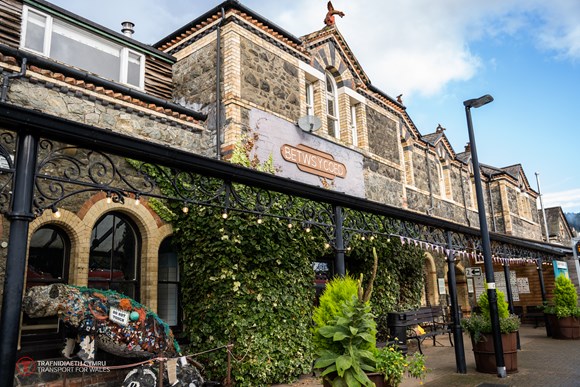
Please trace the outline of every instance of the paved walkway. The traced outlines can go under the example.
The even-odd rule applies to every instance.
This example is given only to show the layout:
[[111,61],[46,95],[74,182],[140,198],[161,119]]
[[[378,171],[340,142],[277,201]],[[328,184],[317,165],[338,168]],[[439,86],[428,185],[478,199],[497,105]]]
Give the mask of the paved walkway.
[[[433,347],[427,339],[422,346],[426,359],[426,364],[430,371],[422,384],[426,387],[504,387],[508,386],[525,387],[580,387],[580,340],[556,340],[546,336],[545,328],[541,327],[522,326],[520,330],[521,349],[518,353],[518,372],[502,378],[489,374],[478,373],[475,369],[475,363],[470,340],[468,335],[464,336],[465,353],[467,369],[467,374],[456,374],[455,351],[445,339],[439,341],[447,346]],[[306,378],[287,386],[296,387],[312,387],[321,385],[321,381],[314,378]],[[412,387],[421,385],[417,379],[405,379],[400,387]]]

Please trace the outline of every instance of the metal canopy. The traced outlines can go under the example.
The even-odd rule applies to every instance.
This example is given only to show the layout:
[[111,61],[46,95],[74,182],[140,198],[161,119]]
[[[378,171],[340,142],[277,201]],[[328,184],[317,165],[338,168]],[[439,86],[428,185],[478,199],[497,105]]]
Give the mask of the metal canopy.
[[[329,242],[333,245],[334,214],[331,207],[344,207],[343,226],[346,233],[377,234],[386,233],[435,246],[448,247],[445,232],[453,232],[453,249],[459,251],[470,251],[475,255],[481,246],[478,229],[469,227],[338,192],[332,191],[205,157],[87,125],[4,103],[0,103],[0,118],[4,128],[18,132],[26,132],[45,139],[46,146],[52,146],[52,139],[100,153],[104,158],[109,154],[143,161],[150,165],[172,168],[178,174],[188,174],[221,180],[224,185],[215,189],[213,200],[194,196],[182,189],[183,195],[169,199],[182,201],[186,204],[204,204],[223,207],[228,210],[250,212],[260,216],[271,216],[284,217],[269,211],[271,206],[264,202],[270,191],[283,194],[286,198],[301,197],[322,205],[324,213],[311,214],[304,213],[304,218],[296,220],[324,228],[329,236]],[[571,253],[570,248],[495,233],[491,233],[493,255],[508,259],[516,258],[551,260]],[[78,183],[78,191],[67,192],[62,195],[72,195],[83,190],[103,191],[114,195],[129,192],[136,196],[157,196],[148,189],[114,185],[104,185],[96,181],[81,181],[79,176],[75,178],[66,177],[67,182]],[[257,189],[256,194],[260,199],[251,205],[236,200],[234,183]],[[35,194],[36,212],[57,204],[63,197],[47,197],[40,192]],[[66,178],[58,174],[52,176],[40,170],[40,164],[37,178],[61,181]],[[10,209],[0,207],[0,211],[6,212]],[[1,168],[6,172],[10,172],[11,168]]]

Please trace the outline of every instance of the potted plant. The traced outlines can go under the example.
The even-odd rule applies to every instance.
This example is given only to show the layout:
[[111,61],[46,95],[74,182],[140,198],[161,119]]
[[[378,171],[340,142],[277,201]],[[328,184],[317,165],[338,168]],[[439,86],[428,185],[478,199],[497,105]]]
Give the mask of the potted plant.
[[314,342],[317,358],[314,367],[323,370],[321,374],[326,385],[339,386],[369,386],[373,385],[366,372],[375,372],[376,324],[368,301],[363,296],[359,297],[361,283],[348,275],[344,277],[337,277],[329,282],[320,298],[319,305],[315,310],[313,318],[316,324],[314,331]]
[[376,366],[376,371],[384,376],[384,380],[388,386],[398,386],[402,381],[405,374],[415,379],[423,380],[427,372],[424,356],[417,352],[412,355],[404,355],[399,349],[396,344],[384,346],[375,352]]
[[[497,369],[495,358],[495,349],[493,341],[489,302],[487,293],[483,293],[478,300],[479,313],[473,313],[470,317],[462,319],[461,324],[462,328],[470,333],[476,365],[477,372],[496,373]],[[518,316],[509,313],[508,306],[503,292],[497,290],[497,302],[502,343],[504,359],[507,373],[517,372],[517,332],[521,324]]]
[[550,325],[552,329],[552,337],[556,339],[580,339],[580,309],[578,306],[578,295],[575,287],[570,279],[562,274],[556,278],[553,296],[553,305],[544,306],[544,312],[548,317]]
[[376,326],[375,317],[371,312],[370,297],[378,263],[377,253],[373,248],[374,263],[373,272],[365,291],[362,286],[362,274],[358,281],[349,275],[332,279],[327,285],[319,301],[319,306],[315,308],[313,318],[315,325],[313,332],[314,345],[317,357],[314,367],[321,370],[324,386],[346,386],[350,387],[369,386],[398,386],[406,370],[411,376],[422,378],[425,373],[424,360],[422,356],[410,360],[392,347],[376,349]]

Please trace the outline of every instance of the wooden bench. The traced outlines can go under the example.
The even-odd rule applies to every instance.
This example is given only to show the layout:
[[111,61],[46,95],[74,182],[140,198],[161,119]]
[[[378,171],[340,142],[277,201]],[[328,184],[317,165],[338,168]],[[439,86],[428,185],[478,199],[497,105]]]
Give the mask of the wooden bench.
[[[388,313],[388,325],[391,337],[396,339],[397,343],[404,353],[406,353],[406,344],[407,340],[416,340],[419,351],[422,354],[421,342],[427,338],[432,338],[434,347],[438,343],[435,336],[447,334],[451,345],[453,347],[451,323],[447,320],[445,315],[441,306],[435,307],[426,307],[416,310],[397,313]],[[420,334],[413,330],[417,325],[421,326],[425,332]]]

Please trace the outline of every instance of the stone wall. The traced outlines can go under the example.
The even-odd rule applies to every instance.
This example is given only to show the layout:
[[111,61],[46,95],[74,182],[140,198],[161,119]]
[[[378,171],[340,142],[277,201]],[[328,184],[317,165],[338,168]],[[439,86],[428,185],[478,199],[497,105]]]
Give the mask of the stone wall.
[[390,179],[379,173],[373,171],[369,169],[365,169],[364,174],[365,191],[366,199],[382,203],[401,208],[403,205],[403,186],[400,182]]
[[210,145],[207,137],[196,128],[185,127],[169,120],[164,116],[151,113],[147,114],[130,106],[104,100],[97,99],[90,95],[82,94],[66,87],[60,87],[51,83],[33,83],[24,79],[11,82],[8,100],[13,104],[77,122],[94,126],[144,140],[151,141],[186,151],[205,154]]
[[415,186],[418,190],[429,191],[428,176],[427,167],[427,163],[424,151],[417,148],[415,148],[412,155],[413,159],[413,170]]
[[400,153],[399,155],[400,142],[397,133],[397,125],[395,121],[385,116],[368,106],[367,107],[367,125],[369,148],[371,152],[394,163],[400,163]]
[[217,45],[215,41],[195,51],[185,58],[174,64],[173,69],[173,96],[176,101],[199,111],[206,113],[215,108],[216,94],[216,49]]
[[242,99],[249,101],[267,111],[273,112],[286,117],[289,121],[296,122],[300,116],[300,101],[299,94],[300,86],[297,67],[270,51],[247,39],[242,37],[240,41],[241,53],[241,95]]

